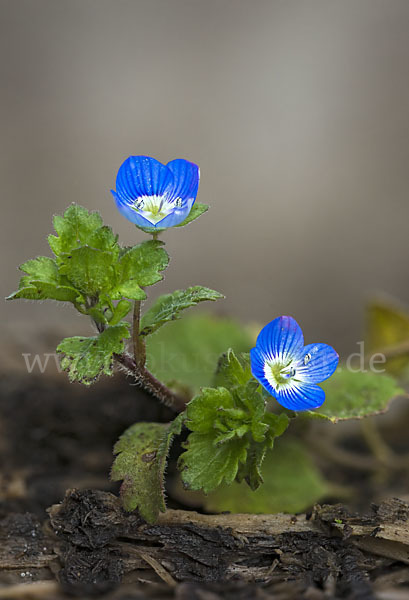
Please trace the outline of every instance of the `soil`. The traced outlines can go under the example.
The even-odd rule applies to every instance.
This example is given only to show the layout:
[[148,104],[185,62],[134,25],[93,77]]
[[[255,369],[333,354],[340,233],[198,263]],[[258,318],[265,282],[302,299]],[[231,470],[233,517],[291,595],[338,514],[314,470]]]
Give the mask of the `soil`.
[[[106,379],[89,388],[69,384],[61,377],[13,374],[0,378],[0,441],[2,466],[0,484],[0,598],[35,598],[56,600],[69,597],[132,600],[147,598],[174,598],[179,600],[256,599],[317,599],[340,598],[394,600],[409,598],[409,507],[404,495],[409,488],[408,466],[402,457],[409,448],[406,414],[385,420],[382,433],[400,457],[397,469],[385,468],[385,461],[375,461],[356,429],[344,429],[335,441],[335,459],[324,460],[322,444],[319,451],[322,466],[336,485],[349,485],[348,508],[339,504],[313,508],[304,515],[207,515],[188,511],[170,496],[169,509],[153,527],[144,523],[136,513],[128,514],[123,511],[117,498],[118,486],[108,481],[113,444],[128,426],[137,421],[170,421],[172,413],[123,377]],[[396,494],[402,499],[379,501]],[[169,477],[174,472],[170,462]]]

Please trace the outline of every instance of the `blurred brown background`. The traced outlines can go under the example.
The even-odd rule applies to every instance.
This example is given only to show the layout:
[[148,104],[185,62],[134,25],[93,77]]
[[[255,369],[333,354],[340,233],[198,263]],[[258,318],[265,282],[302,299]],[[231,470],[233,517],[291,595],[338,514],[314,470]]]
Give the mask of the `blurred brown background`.
[[[49,254],[45,238],[51,230],[51,214],[61,213],[72,200],[99,211],[127,245],[144,237],[116,211],[110,192],[119,165],[130,154],[149,154],[164,162],[180,156],[200,164],[202,177],[198,200],[211,205],[211,211],[192,226],[165,234],[173,262],[157,292],[200,283],[225,292],[227,299],[219,310],[245,320],[265,322],[281,314],[291,314],[302,324],[308,341],[327,341],[345,353],[354,351],[361,334],[363,301],[371,291],[383,290],[409,302],[408,260],[409,188],[409,1],[403,0],[12,0],[0,0],[1,121],[1,296],[9,294],[18,284],[17,264],[38,254]],[[53,330],[60,321],[73,333],[86,333],[87,325],[68,307],[19,301],[2,305],[2,333],[18,337],[22,349],[26,340],[44,325]]]

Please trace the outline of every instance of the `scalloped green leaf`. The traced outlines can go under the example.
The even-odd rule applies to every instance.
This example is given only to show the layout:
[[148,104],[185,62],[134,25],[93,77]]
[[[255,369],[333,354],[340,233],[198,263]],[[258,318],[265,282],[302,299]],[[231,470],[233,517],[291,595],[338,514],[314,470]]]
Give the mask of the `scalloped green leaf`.
[[[268,451],[273,449],[276,438],[281,436],[286,430],[290,422],[288,416],[284,413],[277,414],[267,412],[258,420],[253,418],[252,435],[253,439],[248,450],[248,456],[245,464],[240,467],[238,474],[236,478],[239,483],[244,480],[252,490],[257,490],[264,481],[261,468]],[[255,425],[259,428],[256,436],[254,429]]]
[[27,274],[22,276],[19,285],[19,289],[7,297],[7,300],[22,298],[33,300],[38,300],[49,299],[66,302],[78,303],[83,301],[80,291],[74,288],[66,278],[60,275],[56,261],[48,257],[40,256],[35,259],[27,261],[20,266],[20,270]]
[[124,299],[120,300],[114,308],[111,318],[109,320],[109,325],[115,325],[119,323],[123,319],[126,317],[132,308],[132,303],[129,301]]
[[168,322],[176,320],[180,318],[183,311],[203,301],[215,301],[225,297],[218,292],[203,286],[195,286],[182,290],[177,290],[172,293],[160,296],[144,315],[141,321],[141,335],[146,336],[151,334]]
[[68,254],[78,247],[87,245],[96,249],[118,253],[119,249],[117,242],[117,238],[109,227],[103,225],[101,215],[97,212],[91,212],[79,205],[74,204],[66,209],[63,216],[59,215],[54,216],[53,223],[57,236],[50,235],[48,239],[50,247],[56,256],[63,254]]
[[249,442],[246,438],[237,438],[215,445],[215,438],[213,432],[208,433],[191,433],[184,446],[186,450],[179,458],[178,464],[185,488],[193,490],[202,490],[206,493],[213,491],[223,480],[228,484],[233,482],[237,474],[240,464],[246,461]]
[[214,385],[219,386],[227,385],[230,386],[246,385],[252,378],[249,354],[245,353],[241,353],[238,357],[231,348],[227,352],[221,355],[218,362],[214,380]]
[[165,270],[169,262],[169,257],[163,246],[163,242],[156,240],[148,240],[136,246],[126,249],[121,256],[117,268],[117,283],[111,294],[114,299],[118,299],[124,297],[129,299],[140,300],[145,299],[146,295],[142,288],[148,286],[155,284],[163,279],[162,271]]
[[180,414],[171,424],[145,423],[137,423],[126,430],[114,447],[114,454],[117,455],[112,466],[111,477],[113,481],[123,481],[120,491],[122,502],[125,510],[130,511],[137,509],[141,516],[149,523],[153,523],[157,520],[159,513],[166,510],[164,490],[164,476],[168,454],[173,437],[181,433],[184,415]]
[[202,489],[207,492],[215,488],[223,481],[230,483],[236,478],[241,481],[245,479],[252,488],[256,489],[262,481],[260,467],[267,449],[272,448],[275,438],[283,433],[288,426],[289,420],[285,414],[277,415],[265,412],[265,404],[262,397],[257,391],[257,385],[250,381],[247,385],[231,391],[225,388],[205,388],[187,405],[185,425],[191,432],[185,445],[186,451],[180,456],[178,465],[182,473],[182,480],[189,489],[195,490]]
[[57,347],[57,352],[63,355],[61,359],[61,368],[66,371],[71,382],[77,381],[82,383],[88,385],[96,381],[101,374],[112,375],[113,371],[113,354],[121,354],[124,350],[124,339],[129,338],[128,324],[124,323],[120,323],[104,330],[101,334],[91,337],[82,337],[78,336],[64,339]]
[[232,396],[227,389],[220,387],[218,388],[202,388],[201,393],[187,404],[186,413],[186,425],[191,431],[195,431],[199,433],[209,433],[213,430],[218,420],[218,417],[222,418],[225,413],[222,414],[222,410],[234,408],[235,404]]
[[115,267],[114,263],[115,257],[111,252],[93,248],[87,246],[83,246],[73,250],[70,254],[66,254],[62,255],[63,264],[60,265],[60,272],[67,277],[74,287],[78,289],[84,294],[91,297],[96,296],[103,292],[109,292],[115,280]]

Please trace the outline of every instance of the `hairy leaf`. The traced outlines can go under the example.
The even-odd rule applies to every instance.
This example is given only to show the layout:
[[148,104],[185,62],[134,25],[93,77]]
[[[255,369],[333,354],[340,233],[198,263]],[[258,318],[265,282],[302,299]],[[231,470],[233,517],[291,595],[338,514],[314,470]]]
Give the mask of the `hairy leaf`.
[[168,253],[162,248],[163,242],[152,240],[148,240],[138,245],[128,249],[121,255],[117,269],[117,283],[115,288],[112,293],[112,298],[117,299],[124,297],[130,299],[141,300],[147,297],[142,288],[143,287],[152,285],[164,279],[161,273],[167,267],[169,260]]
[[141,324],[141,335],[150,335],[167,322],[175,320],[179,318],[182,311],[203,301],[213,301],[225,297],[218,292],[202,286],[195,286],[184,290],[177,290],[173,293],[160,296],[149,310],[144,314]]
[[102,292],[109,292],[115,280],[114,256],[111,252],[95,249],[87,246],[83,246],[75,249],[69,254],[63,255],[63,263],[60,267],[60,273],[64,274],[71,283],[84,294],[88,296],[97,296]]
[[58,236],[50,235],[48,239],[50,247],[56,256],[69,253],[80,246],[87,245],[96,249],[118,253],[119,249],[117,242],[117,237],[114,235],[109,227],[103,226],[103,222],[99,213],[95,212],[91,212],[79,205],[73,204],[65,211],[64,216],[56,215],[53,220],[54,227]]
[[391,376],[369,372],[354,372],[339,367],[331,378],[320,384],[326,394],[326,399],[323,405],[315,412],[307,411],[301,414],[307,417],[327,419],[335,423],[340,420],[357,419],[374,415],[385,412],[394,398],[405,393],[397,384],[396,380]]
[[215,385],[227,385],[231,386],[246,385],[252,378],[249,356],[250,355],[242,353],[237,357],[231,347],[227,352],[222,355],[219,359],[214,380]]
[[239,464],[246,462],[248,442],[246,438],[237,438],[225,443],[215,445],[214,434],[210,432],[205,434],[199,433],[191,433],[185,445],[187,449],[179,458],[179,468],[182,473],[182,480],[187,489],[197,490],[202,489],[206,493],[214,489],[223,481],[229,484],[233,482],[238,472]]
[[155,522],[160,512],[164,512],[166,508],[164,493],[164,475],[168,453],[174,435],[180,434],[183,422],[183,413],[170,424],[146,423],[137,423],[126,430],[114,447],[115,458],[111,472],[111,480],[116,481],[123,480],[121,487],[121,497],[125,510],[130,511],[137,509],[142,517],[150,523]]
[[59,301],[76,303],[83,300],[80,291],[74,288],[67,279],[60,274],[56,263],[52,258],[40,256],[33,260],[30,260],[21,265],[20,270],[27,274],[20,279],[19,289],[11,294],[7,299],[14,299],[21,298],[37,300],[47,299],[51,299]]
[[203,388],[200,394],[187,404],[186,415],[186,424],[191,431],[195,431],[199,433],[207,433],[212,432],[218,420],[223,418],[226,414],[222,410],[234,408],[234,401],[229,391],[224,388]]
[[68,372],[69,379],[72,381],[78,381],[87,385],[93,383],[101,374],[112,375],[113,369],[113,354],[119,354],[123,352],[124,348],[124,338],[129,338],[130,336],[127,324],[121,323],[108,328],[97,336],[89,337],[76,337],[66,338],[57,346],[57,352],[64,355],[61,360],[61,367]]
[[182,480],[189,489],[202,489],[206,492],[213,489],[223,481],[229,483],[237,477],[240,481],[244,478],[255,490],[262,481],[259,470],[267,448],[271,448],[275,437],[281,435],[287,427],[289,420],[285,414],[277,415],[265,413],[265,402],[252,381],[245,386],[231,391],[225,388],[205,388],[187,405],[185,425],[192,431],[185,446],[186,450],[179,459],[179,467],[182,472]]
[[288,417],[284,412],[278,415],[266,412],[263,416],[262,421],[258,424],[264,427],[262,439],[256,437],[253,431],[253,440],[250,445],[246,462],[239,471],[237,478],[238,483],[244,480],[252,490],[256,490],[263,483],[263,479],[261,469],[264,460],[268,451],[272,449],[276,438],[282,435],[286,430],[290,422]]
[[109,320],[109,325],[115,325],[121,321],[129,313],[132,308],[132,303],[125,299],[119,301],[115,307]]

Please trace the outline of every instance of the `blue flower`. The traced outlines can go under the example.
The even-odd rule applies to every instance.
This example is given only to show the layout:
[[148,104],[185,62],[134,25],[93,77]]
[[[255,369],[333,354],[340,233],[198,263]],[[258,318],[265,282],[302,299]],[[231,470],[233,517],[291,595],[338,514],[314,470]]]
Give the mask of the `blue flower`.
[[116,179],[116,191],[111,190],[119,210],[123,216],[140,227],[156,228],[160,229],[179,225],[188,216],[197,196],[199,181],[199,170],[198,166],[183,159],[176,159],[165,165],[153,158],[145,156],[131,156],[124,161],[119,170]]
[[338,364],[339,356],[331,346],[321,343],[304,346],[303,334],[301,328],[293,318],[288,316],[281,316],[268,324],[263,328],[258,336],[255,347],[250,351],[251,369],[254,376],[269,393],[285,408],[296,411],[313,409],[322,405],[325,399],[325,392],[316,384],[330,377],[334,372]]

